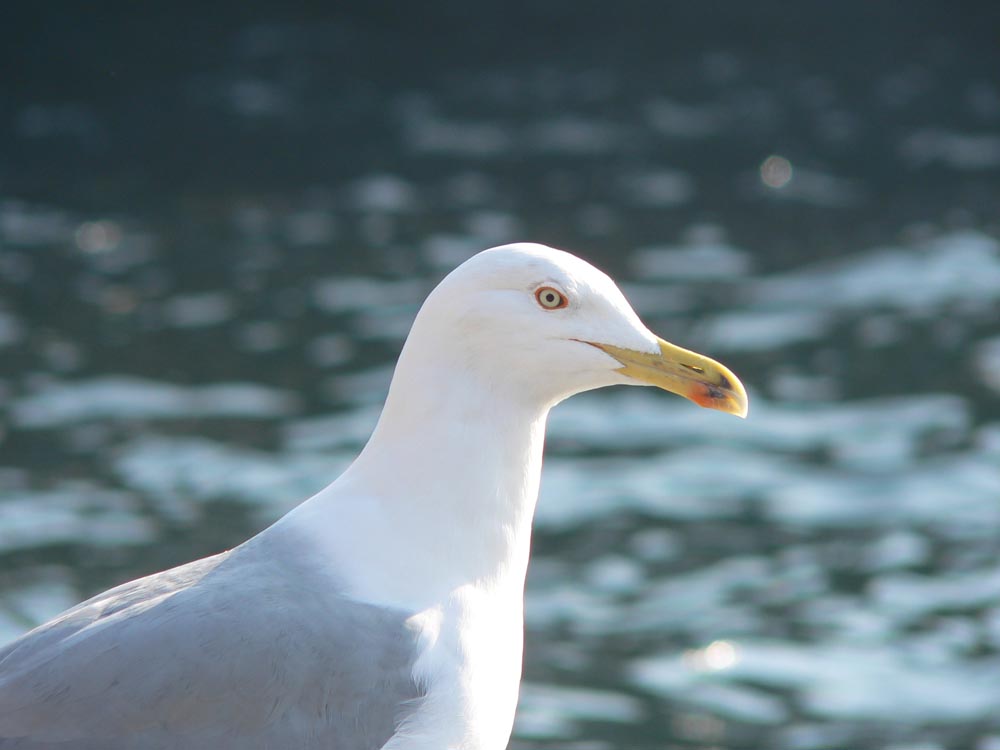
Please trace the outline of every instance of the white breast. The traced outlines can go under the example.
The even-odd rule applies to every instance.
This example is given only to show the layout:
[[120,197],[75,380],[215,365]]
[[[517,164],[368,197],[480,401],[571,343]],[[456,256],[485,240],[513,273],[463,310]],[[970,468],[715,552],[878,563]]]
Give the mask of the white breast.
[[402,725],[396,735],[384,746],[384,750],[503,750],[508,742],[516,709],[522,662],[523,623],[521,590],[486,590],[470,585],[455,590],[443,608],[425,611],[411,618],[410,624],[419,631],[419,655],[413,673],[426,691],[420,710]]

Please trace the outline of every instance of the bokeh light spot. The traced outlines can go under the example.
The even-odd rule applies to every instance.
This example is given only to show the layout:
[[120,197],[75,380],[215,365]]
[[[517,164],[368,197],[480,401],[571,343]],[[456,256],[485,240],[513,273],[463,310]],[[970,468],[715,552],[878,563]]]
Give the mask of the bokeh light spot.
[[760,167],[760,177],[762,182],[768,187],[776,189],[780,189],[784,187],[791,181],[793,174],[792,166],[789,160],[784,157],[777,155],[769,155],[762,163]]
[[86,253],[102,253],[116,249],[122,240],[122,230],[116,222],[106,220],[92,221],[82,223],[76,230],[74,236],[77,246]]
[[739,660],[739,653],[735,644],[725,640],[718,640],[711,643],[704,648],[685,652],[684,661],[689,668],[695,671],[718,671],[727,669],[735,665]]

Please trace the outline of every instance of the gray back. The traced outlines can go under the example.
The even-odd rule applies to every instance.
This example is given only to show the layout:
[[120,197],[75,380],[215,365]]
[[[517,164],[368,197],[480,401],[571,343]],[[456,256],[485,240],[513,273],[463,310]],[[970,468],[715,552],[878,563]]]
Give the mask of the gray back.
[[197,750],[319,748],[338,750],[371,750],[381,747],[393,734],[399,721],[417,708],[421,693],[411,677],[416,637],[405,625],[406,613],[347,600],[336,594],[330,579],[302,560],[301,545],[284,530],[272,529],[236,549],[125,584],[90,599],[0,650],[0,747],[4,750],[35,748],[161,750],[171,748]]

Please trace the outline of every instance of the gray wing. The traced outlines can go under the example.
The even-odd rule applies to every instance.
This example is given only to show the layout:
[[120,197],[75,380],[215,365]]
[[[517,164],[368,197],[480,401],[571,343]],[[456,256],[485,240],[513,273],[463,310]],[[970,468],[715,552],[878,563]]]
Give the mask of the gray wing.
[[81,604],[0,650],[0,750],[42,750],[168,750],[323,748],[333,750],[379,749],[392,735],[399,722],[417,707],[420,693],[412,678],[414,635],[406,628],[404,613],[346,600],[331,592],[331,583],[306,565],[289,563],[295,556],[294,545],[262,536],[234,550],[119,586]]

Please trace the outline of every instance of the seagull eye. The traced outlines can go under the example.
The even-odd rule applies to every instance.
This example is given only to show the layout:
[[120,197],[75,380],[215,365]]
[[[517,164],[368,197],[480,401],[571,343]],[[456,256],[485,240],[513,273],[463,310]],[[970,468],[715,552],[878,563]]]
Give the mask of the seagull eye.
[[551,310],[568,307],[569,301],[565,295],[558,290],[552,287],[545,286],[536,290],[535,295],[537,301],[543,308]]

